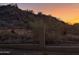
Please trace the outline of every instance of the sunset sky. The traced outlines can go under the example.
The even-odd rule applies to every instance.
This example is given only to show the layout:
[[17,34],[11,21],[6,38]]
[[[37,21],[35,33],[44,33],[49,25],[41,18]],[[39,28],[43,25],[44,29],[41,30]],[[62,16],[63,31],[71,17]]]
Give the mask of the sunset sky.
[[[79,4],[75,3],[76,4],[72,3],[71,4],[65,3],[29,3],[23,4],[25,3],[20,3],[18,4],[19,8],[20,8],[24,10],[25,10],[29,9],[34,11],[35,13],[40,12],[45,13],[43,14],[48,14],[59,18],[61,20],[66,22],[70,24],[79,23]],[[4,5],[2,4],[0,4],[0,5]],[[4,2],[4,4],[5,4],[5,3]]]

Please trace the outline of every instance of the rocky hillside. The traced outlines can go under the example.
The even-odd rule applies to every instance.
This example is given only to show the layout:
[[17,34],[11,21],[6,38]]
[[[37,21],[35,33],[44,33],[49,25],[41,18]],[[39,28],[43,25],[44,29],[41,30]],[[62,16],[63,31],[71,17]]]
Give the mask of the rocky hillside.
[[67,24],[62,21],[61,21],[57,18],[52,16],[43,14],[40,12],[37,14],[36,14],[31,10],[22,10],[19,8],[18,8],[17,4],[12,5],[10,4],[11,5],[0,6],[0,43],[26,43],[30,42],[32,43],[40,41],[40,40],[45,38],[47,42],[50,41],[53,43],[57,43],[55,42],[59,41],[57,42],[62,41],[62,38],[66,38],[65,35],[69,34],[73,34],[72,33],[71,29],[72,31],[74,27]]

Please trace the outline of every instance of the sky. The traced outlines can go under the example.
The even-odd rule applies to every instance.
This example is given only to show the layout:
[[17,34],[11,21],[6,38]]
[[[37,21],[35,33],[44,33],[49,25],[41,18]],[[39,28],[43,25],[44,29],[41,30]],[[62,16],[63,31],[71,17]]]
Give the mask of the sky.
[[[33,10],[35,13],[40,12],[44,13],[45,14],[54,16],[58,18],[63,21],[68,23],[71,24],[79,23],[79,4],[77,3],[17,3],[18,7],[24,10],[28,10],[26,9],[31,10]],[[6,3],[1,3],[0,5],[4,5]]]

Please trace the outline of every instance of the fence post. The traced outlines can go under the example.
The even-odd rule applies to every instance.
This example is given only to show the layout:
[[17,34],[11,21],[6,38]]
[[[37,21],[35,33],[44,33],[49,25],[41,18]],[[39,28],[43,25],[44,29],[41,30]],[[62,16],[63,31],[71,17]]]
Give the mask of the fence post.
[[46,29],[46,25],[44,23],[43,28],[42,33],[43,31],[42,35],[41,33],[42,39],[40,39],[40,44],[42,51],[45,56],[46,52],[46,47],[45,49],[46,45],[45,47],[45,41]]

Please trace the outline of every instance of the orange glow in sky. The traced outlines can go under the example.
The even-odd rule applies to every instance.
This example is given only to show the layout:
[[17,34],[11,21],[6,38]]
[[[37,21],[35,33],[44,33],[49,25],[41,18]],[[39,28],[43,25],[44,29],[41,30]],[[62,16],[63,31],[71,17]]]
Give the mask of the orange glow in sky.
[[38,12],[42,12],[42,13],[51,15],[56,17],[63,21],[68,23],[71,24],[79,23],[79,3],[17,3],[19,7],[20,8],[25,10],[29,9],[32,10],[37,13]]
[[48,14],[59,18],[61,20],[70,24],[72,24],[79,23],[79,4],[77,3],[74,4],[74,3],[69,4],[65,3],[61,4],[63,3],[48,3],[50,4],[42,3],[43,4],[35,3],[37,4],[34,3],[30,4],[32,3],[28,4],[18,4],[19,7],[23,9],[30,9],[35,11],[33,12],[39,12],[40,11],[44,13],[44,14]]

